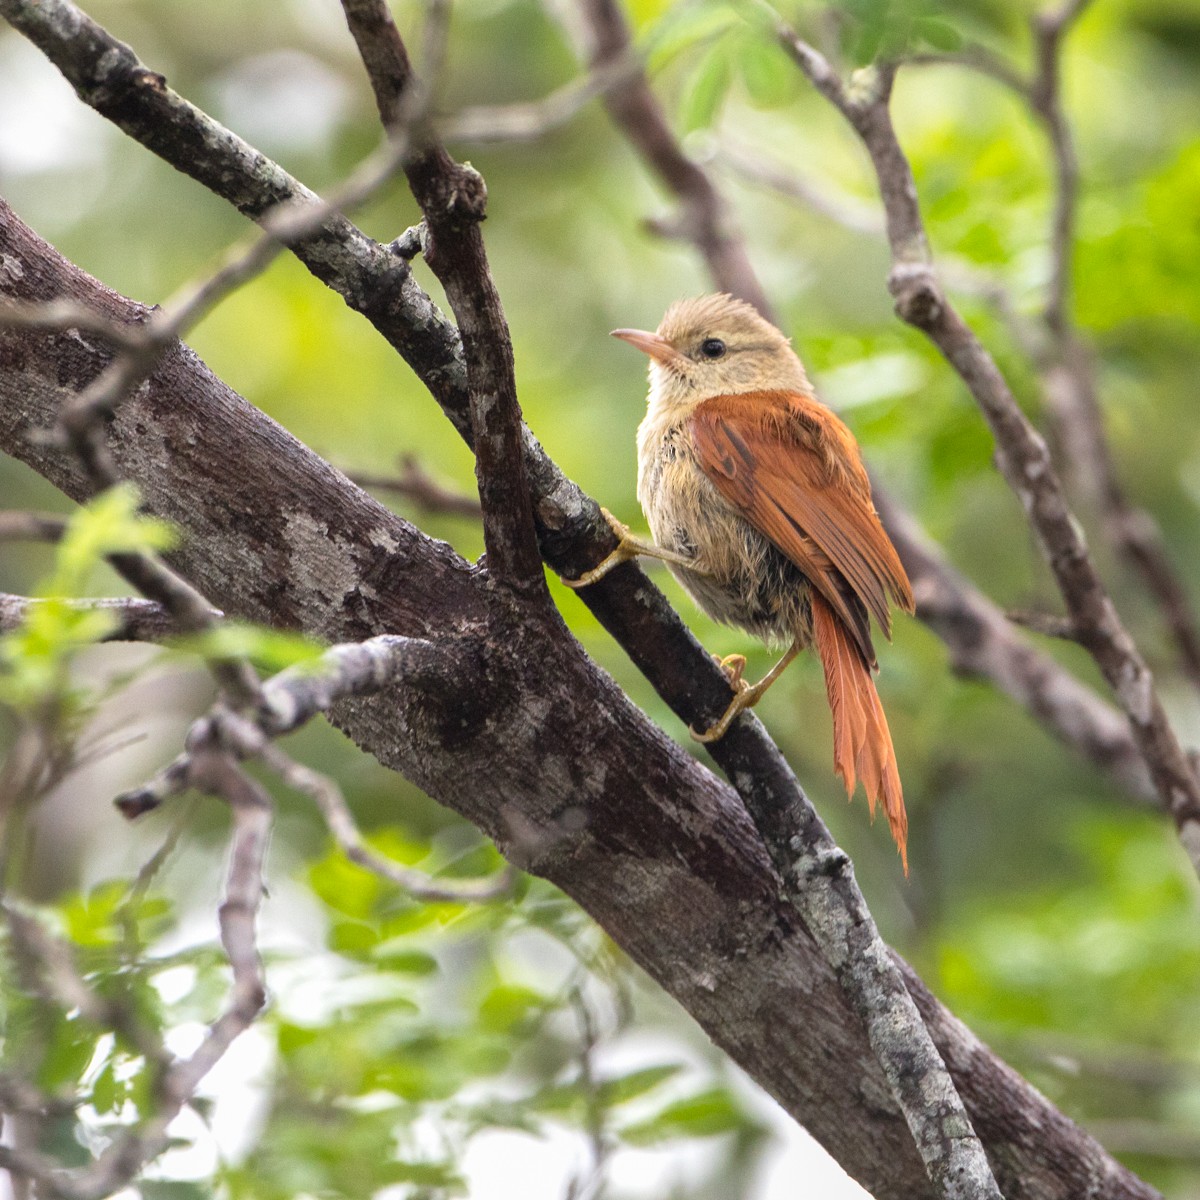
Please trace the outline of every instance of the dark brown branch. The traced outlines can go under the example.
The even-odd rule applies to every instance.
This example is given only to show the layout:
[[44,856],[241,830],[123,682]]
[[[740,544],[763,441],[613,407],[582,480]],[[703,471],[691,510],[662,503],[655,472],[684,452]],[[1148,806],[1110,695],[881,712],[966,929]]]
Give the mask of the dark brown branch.
[[[424,259],[443,286],[459,327],[466,364],[477,474],[489,571],[507,584],[545,595],[545,585],[522,450],[522,424],[510,336],[500,298],[492,280],[479,225],[486,215],[486,188],[482,178],[470,165],[457,163],[429,133],[418,131],[419,144],[404,165],[410,186],[425,217]],[[419,101],[421,91],[386,0],[343,0],[344,11],[369,77],[384,127],[392,130]]]
[[[743,239],[737,234],[730,211],[705,171],[684,154],[643,72],[635,72],[607,92],[604,105],[644,161],[650,164],[682,208],[682,227],[702,251],[720,289],[748,301],[770,318],[770,303],[747,256]],[[629,26],[616,0],[580,0],[588,41],[587,54],[590,67],[597,72],[629,60],[633,52]]]
[[481,513],[478,497],[447,488],[425,471],[415,456],[406,455],[401,458],[398,472],[393,475],[377,475],[355,472],[351,476],[354,482],[367,489],[394,492],[412,501],[423,511],[430,513],[441,513],[478,519]]
[[1018,610],[1011,610],[1005,614],[1008,620],[1032,632],[1048,637],[1075,642],[1079,640],[1077,631],[1070,619],[1057,614],[1034,611]]
[[68,522],[66,518],[55,514],[42,513],[20,510],[0,511],[0,540],[34,540],[54,543],[60,541],[66,532]]

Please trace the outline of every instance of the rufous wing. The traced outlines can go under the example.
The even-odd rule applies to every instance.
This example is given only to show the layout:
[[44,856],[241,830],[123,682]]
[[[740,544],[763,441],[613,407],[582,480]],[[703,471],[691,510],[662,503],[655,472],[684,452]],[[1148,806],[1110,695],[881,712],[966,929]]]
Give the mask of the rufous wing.
[[[869,482],[853,434],[832,412],[813,399],[793,391],[764,391],[714,397],[699,404],[691,417],[691,431],[700,466],[722,495],[801,569],[852,631],[857,623],[840,580],[829,571],[833,567],[890,638],[889,598],[905,611],[913,611],[913,595],[905,570],[871,503]],[[863,647],[868,663],[872,654]]]

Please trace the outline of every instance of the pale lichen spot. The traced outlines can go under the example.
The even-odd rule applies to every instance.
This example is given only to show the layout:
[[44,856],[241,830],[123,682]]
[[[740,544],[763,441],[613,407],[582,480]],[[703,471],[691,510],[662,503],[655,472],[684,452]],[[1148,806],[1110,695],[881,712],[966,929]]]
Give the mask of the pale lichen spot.
[[1153,678],[1149,670],[1129,662],[1122,667],[1116,691],[1120,703],[1125,712],[1138,724],[1144,725],[1149,723],[1153,707]]

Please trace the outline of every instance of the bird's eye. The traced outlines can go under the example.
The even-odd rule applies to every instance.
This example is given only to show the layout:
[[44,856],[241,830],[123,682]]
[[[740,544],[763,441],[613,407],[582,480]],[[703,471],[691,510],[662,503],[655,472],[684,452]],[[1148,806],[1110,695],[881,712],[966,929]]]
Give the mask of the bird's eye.
[[726,352],[726,345],[723,340],[716,338],[708,338],[702,342],[700,348],[701,352],[706,358],[713,359],[721,358]]

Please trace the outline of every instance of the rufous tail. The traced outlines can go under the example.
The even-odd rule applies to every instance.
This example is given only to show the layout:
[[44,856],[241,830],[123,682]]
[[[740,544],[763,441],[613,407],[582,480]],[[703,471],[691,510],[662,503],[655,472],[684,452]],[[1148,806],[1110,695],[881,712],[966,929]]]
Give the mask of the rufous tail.
[[835,768],[852,799],[858,778],[862,780],[873,819],[880,800],[902,859],[904,871],[908,875],[906,844],[908,822],[890,730],[870,670],[848,630],[826,601],[814,591],[811,600],[814,642],[823,665],[828,698],[833,716]]

